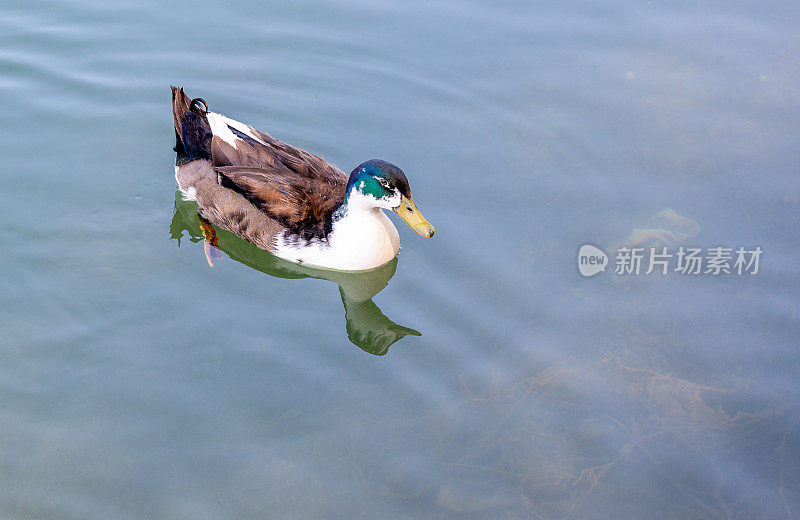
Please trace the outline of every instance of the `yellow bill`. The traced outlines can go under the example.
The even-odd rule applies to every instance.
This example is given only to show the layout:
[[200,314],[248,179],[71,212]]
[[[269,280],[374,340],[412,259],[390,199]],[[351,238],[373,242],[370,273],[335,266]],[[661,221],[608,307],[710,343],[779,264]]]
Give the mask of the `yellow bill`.
[[418,235],[425,237],[432,237],[435,232],[434,228],[422,215],[416,207],[412,199],[402,196],[401,202],[399,206],[393,209]]

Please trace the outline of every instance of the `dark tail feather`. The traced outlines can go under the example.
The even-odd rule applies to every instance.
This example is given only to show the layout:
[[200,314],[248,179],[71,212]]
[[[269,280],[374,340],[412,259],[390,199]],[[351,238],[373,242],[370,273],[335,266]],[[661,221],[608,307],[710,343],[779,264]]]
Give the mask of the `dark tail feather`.
[[176,144],[174,150],[177,155],[175,164],[181,164],[195,160],[202,159],[211,160],[211,131],[206,116],[208,109],[206,102],[200,98],[192,100],[186,95],[181,87],[172,87],[172,102]]

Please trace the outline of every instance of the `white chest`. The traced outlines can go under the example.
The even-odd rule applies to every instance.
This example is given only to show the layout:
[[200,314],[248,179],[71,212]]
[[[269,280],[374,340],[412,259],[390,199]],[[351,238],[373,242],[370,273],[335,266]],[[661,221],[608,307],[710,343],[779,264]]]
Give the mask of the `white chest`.
[[334,223],[333,229],[327,240],[306,242],[294,240],[290,237],[279,236],[276,240],[276,255],[285,259],[314,266],[340,270],[365,270],[379,267],[394,258],[399,250],[399,234],[390,220],[378,207],[365,210],[351,211],[343,218]]

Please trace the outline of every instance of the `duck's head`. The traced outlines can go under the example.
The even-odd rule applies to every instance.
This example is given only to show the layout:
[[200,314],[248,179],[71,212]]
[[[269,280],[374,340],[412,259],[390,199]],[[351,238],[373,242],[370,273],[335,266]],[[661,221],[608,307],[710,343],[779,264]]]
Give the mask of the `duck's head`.
[[425,237],[432,237],[435,231],[434,227],[424,218],[414,204],[408,181],[402,170],[398,167],[383,160],[375,159],[364,162],[355,168],[350,175],[346,191],[345,203],[350,207],[374,207],[390,209],[395,212],[419,235]]

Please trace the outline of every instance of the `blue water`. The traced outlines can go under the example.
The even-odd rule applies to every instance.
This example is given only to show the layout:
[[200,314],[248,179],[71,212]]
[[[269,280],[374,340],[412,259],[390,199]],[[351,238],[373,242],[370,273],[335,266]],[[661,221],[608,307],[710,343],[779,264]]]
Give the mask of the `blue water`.
[[[800,9],[790,2],[608,2],[604,3],[348,2],[337,3],[4,2],[0,9],[0,82],[3,274],[0,295],[0,516],[13,519],[268,518],[272,519],[795,518],[800,514],[799,256],[800,252]],[[425,241],[395,219],[403,247],[398,260],[372,276],[338,275],[294,267],[220,230],[224,258],[208,268],[194,204],[180,200],[175,189],[169,84],[179,84],[217,110],[321,156],[345,170],[376,156],[400,165],[409,177],[416,204],[438,232]],[[615,275],[615,250],[622,246],[762,248],[757,275]],[[577,250],[589,242],[611,255],[607,271],[586,279],[577,270]]]

